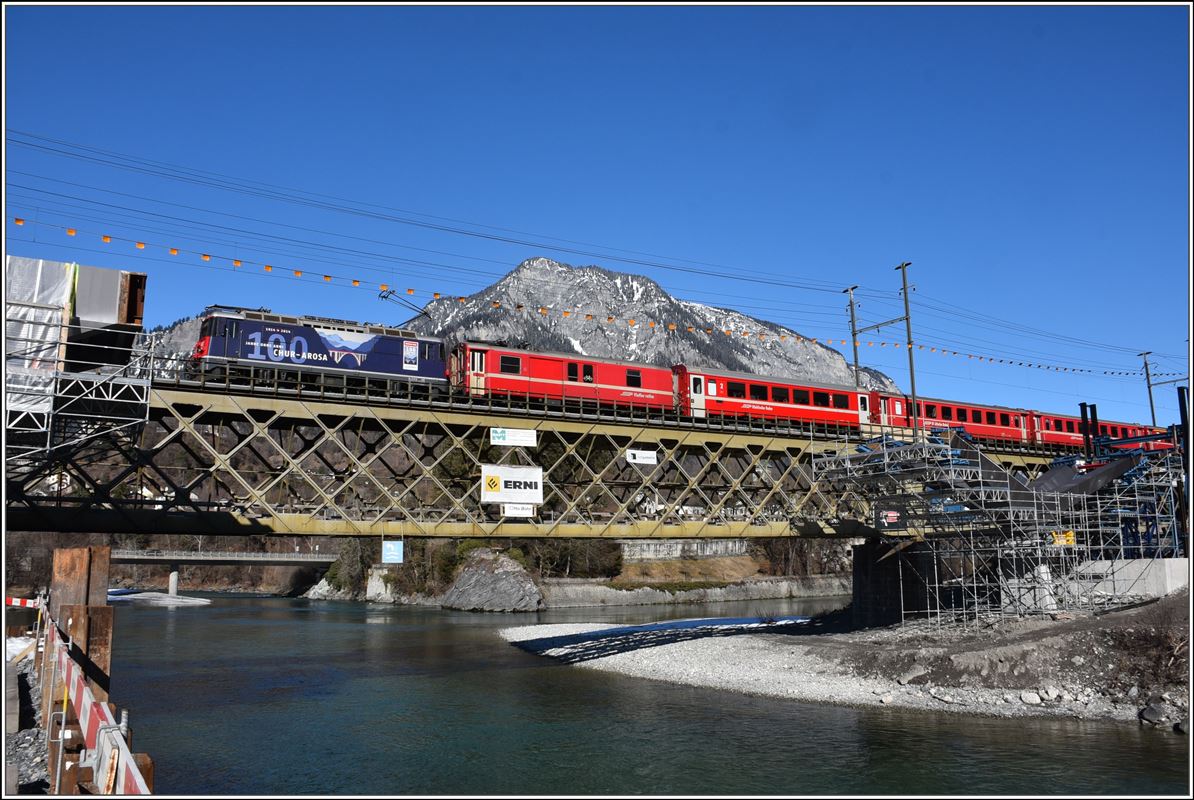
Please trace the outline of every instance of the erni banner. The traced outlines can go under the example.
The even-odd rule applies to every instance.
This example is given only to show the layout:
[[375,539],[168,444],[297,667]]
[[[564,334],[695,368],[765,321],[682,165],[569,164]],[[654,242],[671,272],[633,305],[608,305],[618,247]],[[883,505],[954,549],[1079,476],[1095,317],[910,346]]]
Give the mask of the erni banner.
[[490,465],[482,465],[481,502],[490,503],[541,504],[543,500],[542,467],[521,467]]
[[531,429],[490,428],[490,445],[521,446],[535,447],[537,443],[537,430]]

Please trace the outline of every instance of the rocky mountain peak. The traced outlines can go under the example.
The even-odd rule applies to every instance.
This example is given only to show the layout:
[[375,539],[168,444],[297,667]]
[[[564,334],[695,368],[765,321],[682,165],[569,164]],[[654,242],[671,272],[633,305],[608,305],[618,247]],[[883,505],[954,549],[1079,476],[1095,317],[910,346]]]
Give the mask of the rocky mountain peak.
[[[804,338],[795,330],[723,308],[674,298],[650,278],[591,265],[576,267],[543,257],[529,258],[493,285],[460,301],[456,298],[442,298],[427,305],[426,314],[403,324],[424,334],[442,336],[454,343],[462,340],[501,341],[526,349],[583,354],[597,357],[639,361],[666,368],[678,363],[852,387],[854,380],[851,366],[838,351]],[[894,383],[884,374],[864,368],[859,378],[863,387],[899,391]]]

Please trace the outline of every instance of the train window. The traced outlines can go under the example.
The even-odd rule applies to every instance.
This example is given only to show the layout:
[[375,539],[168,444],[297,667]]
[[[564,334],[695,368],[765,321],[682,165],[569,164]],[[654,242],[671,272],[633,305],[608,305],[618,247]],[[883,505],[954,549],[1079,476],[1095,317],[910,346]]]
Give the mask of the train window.
[[943,406],[941,409],[941,416],[943,420],[948,420],[952,421],[953,417],[953,410],[951,407]]
[[208,337],[212,335],[212,330],[214,326],[214,318],[208,318],[202,322],[200,332],[200,338]]
[[937,410],[937,406],[934,404],[925,404],[925,416],[930,419],[935,419],[938,417]]
[[710,396],[717,396],[717,383],[711,379],[706,382],[707,394]]
[[987,411],[986,414],[986,424],[991,425],[996,425],[996,416],[995,412]]
[[692,394],[697,395],[702,394],[702,382],[700,378],[694,376],[692,379]]
[[502,355],[500,358],[500,372],[508,374],[520,374],[521,361],[519,357]]
[[574,362],[569,362],[567,365],[567,380],[575,382],[579,380],[579,365]]
[[635,370],[627,369],[626,374],[626,386],[638,388],[642,386],[641,370]]
[[772,387],[771,393],[772,395],[772,401],[780,403],[789,403],[789,389],[786,387]]
[[431,356],[431,342],[421,342],[421,358],[425,361],[430,360]]
[[1066,432],[1071,433],[1075,433],[1075,428],[1074,421],[1070,420],[1065,421]]
[[594,383],[594,368],[592,364],[584,364],[582,367],[582,378],[583,382]]
[[829,393],[825,392],[821,392],[813,391],[813,405],[823,407],[829,407],[830,404]]
[[1011,427],[1010,415],[1006,413],[1001,413],[999,416],[999,424],[1004,427]]
[[832,404],[835,409],[849,409],[849,399],[847,395],[834,393],[832,396]]
[[957,421],[962,422],[968,421],[968,416],[967,409],[961,408],[957,408]]
[[764,385],[751,384],[749,387],[749,391],[750,399],[755,400],[766,401],[768,398],[768,388]]
[[746,388],[744,383],[730,382],[727,385],[727,396],[731,398],[745,398],[746,394]]
[[793,389],[793,403],[801,405],[808,405],[810,401],[809,391],[800,389]]
[[438,359],[441,361],[447,360],[445,358],[445,344],[440,341],[438,349]]

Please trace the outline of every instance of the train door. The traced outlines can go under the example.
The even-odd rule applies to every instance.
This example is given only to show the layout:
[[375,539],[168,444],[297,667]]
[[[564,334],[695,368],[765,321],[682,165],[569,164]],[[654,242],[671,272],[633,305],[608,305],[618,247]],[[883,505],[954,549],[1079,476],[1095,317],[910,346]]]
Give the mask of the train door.
[[696,375],[690,375],[690,396],[691,416],[695,418],[704,418],[706,415],[706,407],[704,385],[704,377]]
[[870,398],[868,394],[858,394],[858,412],[860,425],[867,425],[870,421],[870,416],[869,412],[870,404]]
[[486,389],[486,376],[485,372],[486,350],[470,349],[469,354],[468,377],[468,388],[470,394],[484,394]]

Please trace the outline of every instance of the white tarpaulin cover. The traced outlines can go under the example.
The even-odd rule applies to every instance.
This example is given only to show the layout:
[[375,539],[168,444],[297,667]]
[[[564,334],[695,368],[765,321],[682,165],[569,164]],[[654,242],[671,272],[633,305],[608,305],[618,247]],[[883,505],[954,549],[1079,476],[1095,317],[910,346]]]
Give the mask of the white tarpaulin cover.
[[9,411],[49,411],[52,405],[55,373],[65,317],[71,300],[75,271],[74,264],[20,257],[7,256],[5,276],[5,345],[5,404]]
[[6,302],[17,302],[63,308],[69,305],[74,281],[75,264],[11,256],[6,256]]

